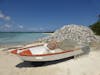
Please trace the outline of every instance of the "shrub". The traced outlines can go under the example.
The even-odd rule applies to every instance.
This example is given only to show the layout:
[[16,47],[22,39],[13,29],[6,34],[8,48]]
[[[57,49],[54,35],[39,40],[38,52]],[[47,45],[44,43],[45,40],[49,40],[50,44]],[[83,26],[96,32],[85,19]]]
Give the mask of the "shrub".
[[93,31],[96,35],[100,35],[100,21],[99,21],[95,23],[94,24],[89,26]]

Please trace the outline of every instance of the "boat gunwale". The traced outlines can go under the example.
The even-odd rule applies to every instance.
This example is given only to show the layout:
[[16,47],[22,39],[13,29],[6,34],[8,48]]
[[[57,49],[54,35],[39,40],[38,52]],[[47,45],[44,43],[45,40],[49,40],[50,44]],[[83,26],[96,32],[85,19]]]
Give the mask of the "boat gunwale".
[[[20,56],[51,56],[51,55],[57,55],[57,54],[69,53],[69,52],[73,52],[74,51],[80,50],[80,48],[74,49],[74,50],[65,50],[61,52],[56,52],[56,53],[48,53],[48,54],[20,55]],[[19,54],[18,55],[19,55]]]
[[[60,52],[52,53],[44,54],[40,54],[28,55],[19,55],[21,56],[47,56],[60,54],[66,53],[79,50],[82,48],[75,48],[77,49],[65,50],[64,50]],[[37,45],[24,48],[18,49],[19,50],[23,50],[24,49],[28,50],[28,48],[30,48],[39,46],[43,46],[45,44],[39,44],[41,45]],[[16,54],[18,55],[20,54]],[[16,50],[17,50],[17,49],[16,48]]]

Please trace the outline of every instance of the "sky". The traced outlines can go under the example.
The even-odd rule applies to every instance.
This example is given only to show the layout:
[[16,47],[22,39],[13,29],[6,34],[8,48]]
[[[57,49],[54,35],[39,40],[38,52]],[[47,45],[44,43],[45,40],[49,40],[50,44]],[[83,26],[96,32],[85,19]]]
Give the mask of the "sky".
[[53,31],[63,26],[68,24],[72,24],[83,25],[88,26],[96,22],[100,13],[100,0],[0,0],[0,31],[32,31]]

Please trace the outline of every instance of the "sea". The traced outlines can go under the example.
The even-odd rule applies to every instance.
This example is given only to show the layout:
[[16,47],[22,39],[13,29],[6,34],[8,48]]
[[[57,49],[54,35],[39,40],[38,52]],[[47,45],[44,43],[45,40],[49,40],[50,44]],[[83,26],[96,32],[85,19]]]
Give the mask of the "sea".
[[0,47],[12,46],[21,45],[32,43],[40,38],[42,38],[47,36],[50,34],[43,33],[39,33],[25,32],[0,32]]

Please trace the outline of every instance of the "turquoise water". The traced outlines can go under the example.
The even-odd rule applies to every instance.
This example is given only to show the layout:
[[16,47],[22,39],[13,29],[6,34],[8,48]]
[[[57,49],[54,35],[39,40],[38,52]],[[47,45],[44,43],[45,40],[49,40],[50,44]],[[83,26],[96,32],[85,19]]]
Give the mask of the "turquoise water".
[[7,32],[3,33],[5,32],[2,33],[1,31],[0,36],[0,46],[3,45],[17,45],[24,44],[31,43],[36,40],[42,37],[44,37],[48,35],[49,34],[39,33],[24,33],[26,32],[20,33],[16,32],[12,33],[7,33],[9,32],[5,33]]

